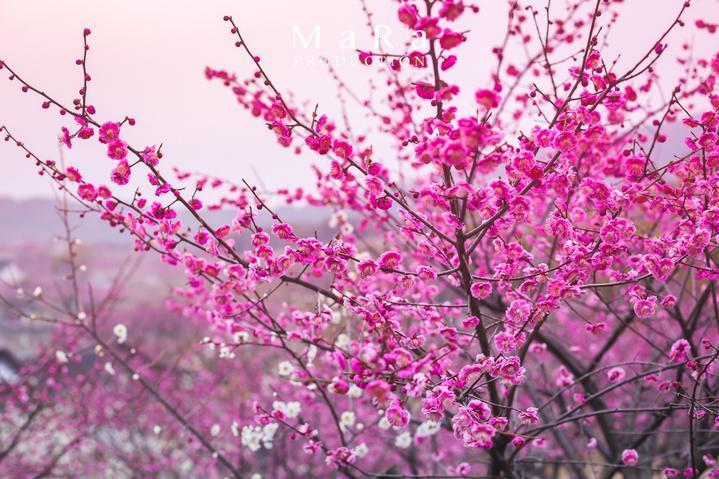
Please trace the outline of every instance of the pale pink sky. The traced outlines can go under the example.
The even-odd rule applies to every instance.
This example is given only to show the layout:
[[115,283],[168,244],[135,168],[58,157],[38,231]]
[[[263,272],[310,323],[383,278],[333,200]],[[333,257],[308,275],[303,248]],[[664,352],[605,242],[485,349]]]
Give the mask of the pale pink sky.
[[[0,0],[0,56],[29,81],[69,104],[80,85],[81,75],[73,61],[81,54],[82,30],[86,25],[92,29],[89,69],[92,76],[89,98],[98,108],[100,120],[119,119],[127,115],[137,118],[139,124],[126,135],[134,146],[164,143],[165,163],[220,176],[256,181],[258,174],[268,187],[312,184],[309,162],[278,146],[262,124],[239,107],[228,90],[203,79],[205,65],[236,71],[241,77],[253,73],[249,62],[239,54],[221,16],[233,14],[249,45],[262,57],[265,67],[281,90],[292,90],[297,97],[320,105],[320,111],[337,116],[336,89],[325,68],[296,65],[296,57],[349,55],[339,48],[340,33],[345,30],[356,30],[359,48],[368,49],[372,44],[357,0],[102,0],[68,0],[58,1]],[[471,30],[468,41],[459,51],[462,61],[449,78],[467,85],[465,93],[486,84],[492,63],[488,52],[503,34],[506,23],[506,0],[478,0],[482,14],[468,17],[462,29]],[[0,79],[0,123],[4,123],[45,159],[58,155],[54,137],[64,123],[57,115],[41,110],[39,98],[22,93],[1,74]],[[683,0],[627,0],[621,9],[625,12],[612,33],[612,54],[620,53],[626,63],[644,53],[675,16]],[[51,195],[49,183],[33,174],[33,166],[11,147],[0,144],[0,195],[21,198]],[[92,175],[107,171],[107,160],[96,147],[71,149],[69,160],[78,163]],[[292,28],[295,24],[308,33],[316,23],[321,26],[321,51],[293,51]],[[694,37],[697,53],[707,54],[717,47],[716,38],[690,28],[676,31],[669,40],[675,46]],[[393,25],[398,47],[406,34],[394,22],[395,3],[387,0],[367,0],[377,12],[376,22]],[[719,20],[718,0],[694,0],[688,21],[701,17],[714,22]],[[360,93],[371,74],[366,68],[347,66],[338,70]],[[674,64],[665,57],[663,66],[671,82]],[[356,125],[362,126],[362,117],[358,115]],[[563,2],[554,0],[557,9]]]

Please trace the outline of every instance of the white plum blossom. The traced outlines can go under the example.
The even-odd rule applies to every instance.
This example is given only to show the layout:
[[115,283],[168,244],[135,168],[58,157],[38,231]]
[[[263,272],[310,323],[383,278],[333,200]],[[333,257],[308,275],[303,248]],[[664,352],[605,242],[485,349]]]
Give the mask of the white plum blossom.
[[279,426],[275,423],[270,423],[263,427],[255,426],[246,426],[242,428],[241,437],[241,443],[251,451],[256,453],[262,446],[266,449],[270,449],[274,446],[272,442],[275,434]]
[[113,330],[113,334],[116,336],[118,345],[119,344],[123,344],[127,340],[127,336],[128,332],[127,327],[123,324],[118,324],[114,326]]
[[241,332],[236,332],[233,336],[233,341],[237,344],[242,344],[246,343],[249,339],[249,334],[245,331],[239,331]]
[[410,446],[412,442],[412,438],[411,434],[407,431],[405,431],[397,436],[395,439],[395,445],[400,448],[405,449]]
[[266,449],[271,449],[273,445],[272,441],[273,441],[274,436],[279,427],[278,423],[271,423],[264,426],[262,430],[262,436],[263,444]]
[[356,416],[354,412],[350,411],[344,411],[340,416],[340,426],[344,428],[350,427],[354,425],[356,420]]
[[58,350],[55,354],[56,359],[59,363],[63,364],[68,362],[69,360],[67,355],[64,351]]
[[420,424],[416,431],[416,435],[419,437],[428,437],[433,435],[437,433],[441,428],[441,423],[439,422],[429,420]]
[[236,355],[228,345],[223,344],[220,348],[219,353],[219,357],[222,359],[233,359],[237,356]]
[[294,371],[294,366],[288,361],[283,361],[279,363],[278,367],[278,371],[280,376],[291,376]]
[[241,442],[243,446],[247,447],[250,451],[254,452],[258,451],[261,447],[262,435],[262,430],[258,427],[246,426],[242,428],[241,438]]
[[310,367],[316,357],[318,350],[316,346],[312,345],[308,348],[307,357],[307,366]]
[[342,224],[340,228],[341,232],[345,235],[349,235],[353,233],[354,231],[354,227],[351,223],[347,222],[346,222]]
[[361,397],[363,393],[362,389],[353,384],[351,384],[349,389],[348,394],[347,392],[348,397],[355,399]]
[[369,451],[369,449],[365,443],[362,443],[358,445],[353,449],[354,454],[358,457],[361,458],[367,455]]

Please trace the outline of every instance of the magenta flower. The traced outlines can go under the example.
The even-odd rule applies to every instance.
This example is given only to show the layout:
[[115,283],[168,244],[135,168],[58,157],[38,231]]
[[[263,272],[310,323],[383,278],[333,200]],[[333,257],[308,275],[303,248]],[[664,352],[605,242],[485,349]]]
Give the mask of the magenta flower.
[[634,313],[640,318],[648,318],[654,315],[656,308],[656,297],[651,297],[651,298],[639,300],[634,305]]
[[99,130],[99,141],[104,144],[108,144],[120,139],[120,124],[113,122],[107,122],[102,125]]
[[474,298],[481,300],[486,298],[490,295],[492,291],[492,285],[488,282],[477,282],[472,284],[471,289],[471,293]]
[[622,451],[621,458],[623,464],[629,467],[633,467],[637,465],[639,458],[637,451],[633,449],[626,449]]
[[127,145],[124,141],[118,139],[108,143],[107,149],[107,154],[111,159],[118,160],[125,160],[127,156],[128,152]]
[[486,89],[479,89],[475,94],[475,98],[477,102],[483,107],[488,110],[495,108],[499,106],[500,97],[494,91]]

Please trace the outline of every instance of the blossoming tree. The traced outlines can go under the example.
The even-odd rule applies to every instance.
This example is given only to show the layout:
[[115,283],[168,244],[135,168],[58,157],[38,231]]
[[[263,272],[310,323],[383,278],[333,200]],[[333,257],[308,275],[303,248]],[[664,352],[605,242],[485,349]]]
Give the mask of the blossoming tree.
[[[425,39],[426,49],[397,52],[361,51],[358,59],[383,82],[373,98],[361,99],[332,70],[342,97],[356,98],[373,129],[366,135],[356,135],[349,122],[294,103],[283,86],[275,83],[233,16],[223,18],[237,47],[255,65],[247,80],[221,69],[206,68],[207,79],[226,87],[239,105],[264,124],[282,147],[315,154],[316,188],[307,192],[291,184],[269,196],[251,184],[168,170],[160,146],[132,146],[122,138],[136,120],[103,118],[101,106],[86,101],[91,78],[86,68],[90,30],[84,31],[83,85],[70,104],[26,79],[9,64],[0,62],[13,85],[38,96],[41,106],[68,119],[60,137],[68,149],[96,140],[107,146],[107,182],[89,183],[78,168],[41,158],[6,126],[1,133],[83,207],[134,238],[136,251],[156,254],[186,275],[186,286],[176,292],[175,307],[186,316],[203,319],[212,331],[203,342],[254,381],[235,385],[234,393],[248,409],[221,408],[209,431],[192,425],[208,419],[171,416],[202,445],[193,452],[211,477],[517,477],[683,477],[719,476],[713,457],[719,452],[717,378],[719,307],[715,282],[719,274],[719,55],[696,59],[687,45],[677,59],[665,58],[668,45],[681,29],[697,28],[701,39],[710,39],[717,26],[704,21],[684,25],[690,2],[665,2],[678,12],[645,52],[624,70],[605,53],[621,1],[569,1],[565,7],[510,1],[507,33],[492,50],[495,59],[487,85],[465,77],[459,85],[445,79],[461,58],[453,52],[471,35],[461,25],[481,8],[460,0],[404,0],[392,3],[409,39]],[[333,213],[333,233],[325,236],[301,234],[276,211],[276,198]],[[676,84],[667,85],[654,67],[675,60],[683,73]],[[371,146],[381,138],[393,145],[391,161],[377,157]],[[683,148],[672,158],[661,155],[659,145],[677,137]],[[84,303],[77,302],[75,327],[92,330]],[[212,225],[208,210],[232,210],[234,221]],[[457,100],[461,89],[476,92],[472,104]],[[521,62],[507,52],[518,45],[527,53]],[[204,198],[207,189],[221,193],[218,203]],[[373,16],[363,3],[370,28]]]

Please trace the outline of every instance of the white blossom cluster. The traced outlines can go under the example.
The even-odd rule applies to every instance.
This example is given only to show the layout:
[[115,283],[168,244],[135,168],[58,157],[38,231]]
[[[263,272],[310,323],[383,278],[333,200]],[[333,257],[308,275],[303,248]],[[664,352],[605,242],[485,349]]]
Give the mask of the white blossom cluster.
[[222,359],[234,359],[236,358],[236,354],[235,354],[230,346],[225,344],[221,344],[219,350],[219,358]]
[[411,445],[412,441],[412,436],[410,432],[404,431],[395,438],[395,445],[400,448],[405,449]]
[[368,446],[364,443],[361,443],[352,449],[353,452],[357,457],[362,458],[366,456],[369,452],[369,450]]
[[264,446],[265,449],[272,449],[274,436],[278,428],[278,424],[274,423],[270,423],[263,427],[257,426],[246,426],[242,428],[241,435],[241,442],[243,446],[247,447],[250,451],[255,452]]
[[424,422],[419,425],[416,431],[416,436],[421,437],[428,437],[433,435],[437,433],[441,428],[441,423],[439,422],[429,420]]
[[[419,425],[416,431],[416,437],[422,438],[431,436],[437,433],[441,428],[441,423],[439,422],[428,420]],[[395,446],[400,448],[405,449],[411,446],[413,437],[410,432],[404,431],[395,437]],[[388,430],[391,428],[391,424],[387,421],[386,417],[383,416],[378,423],[378,427],[384,430]]]

